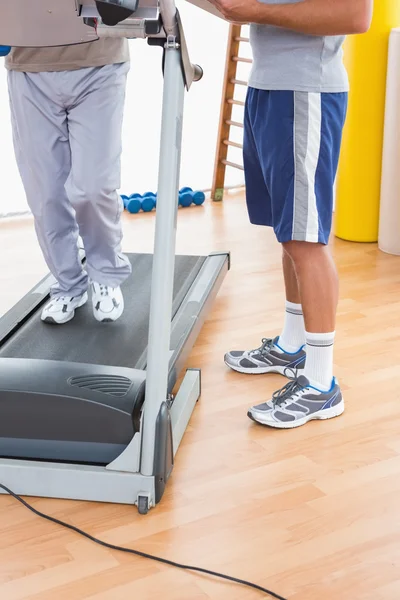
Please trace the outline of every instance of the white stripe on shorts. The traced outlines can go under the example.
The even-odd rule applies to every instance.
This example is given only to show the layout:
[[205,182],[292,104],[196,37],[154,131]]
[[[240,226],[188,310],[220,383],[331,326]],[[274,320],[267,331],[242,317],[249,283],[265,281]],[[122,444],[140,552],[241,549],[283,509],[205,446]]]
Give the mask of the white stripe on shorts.
[[315,189],[315,181],[320,152],[322,114],[320,93],[302,92],[294,92],[294,162],[295,166],[292,239],[297,241],[318,242],[319,225],[317,201]]

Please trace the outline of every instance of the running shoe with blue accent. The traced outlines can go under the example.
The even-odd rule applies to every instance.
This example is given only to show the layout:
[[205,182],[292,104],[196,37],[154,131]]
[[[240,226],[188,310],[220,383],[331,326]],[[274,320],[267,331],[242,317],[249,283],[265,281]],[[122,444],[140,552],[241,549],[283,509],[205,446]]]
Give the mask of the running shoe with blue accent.
[[272,339],[263,339],[260,347],[254,350],[246,351],[232,351],[227,353],[224,358],[225,364],[232,369],[240,373],[249,374],[257,374],[276,373],[284,375],[287,369],[291,370],[298,374],[304,369],[306,354],[303,346],[294,354],[288,353],[279,346],[279,337]]
[[286,429],[295,428],[303,425],[312,420],[318,420],[329,419],[340,416],[344,411],[344,402],[341,390],[335,378],[333,379],[331,388],[328,392],[319,390],[311,385],[306,377],[302,376],[290,380],[283,388],[273,394],[272,399],[262,404],[252,407],[248,412],[249,418],[256,422],[273,428]]

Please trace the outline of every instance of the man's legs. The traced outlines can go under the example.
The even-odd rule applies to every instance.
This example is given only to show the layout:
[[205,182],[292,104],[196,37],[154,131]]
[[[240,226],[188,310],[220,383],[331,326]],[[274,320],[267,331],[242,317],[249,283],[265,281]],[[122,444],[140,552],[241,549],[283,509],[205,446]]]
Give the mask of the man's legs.
[[[304,316],[306,349],[306,361],[304,375],[316,389],[325,391],[329,390],[332,384],[333,372],[333,349],[336,314],[338,299],[338,279],[335,265],[328,247],[321,244],[294,241],[284,244],[284,252],[291,263],[297,281],[300,301]],[[285,342],[281,338],[281,343],[284,348]],[[285,282],[287,279],[287,273],[285,273]]]
[[11,114],[16,158],[26,194],[28,204],[33,214],[38,240],[47,264],[56,281],[52,291],[53,300],[66,297],[80,298],[87,290],[87,276],[82,267],[77,246],[79,233],[74,211],[66,194],[64,186],[69,174],[71,161],[65,110],[60,101],[57,84],[59,74],[47,73],[28,74],[10,71],[8,77]]
[[[305,371],[275,393],[271,400],[250,409],[248,415],[252,420],[268,426],[282,429],[298,427],[314,419],[327,419],[338,416],[344,412],[344,403],[340,388],[333,376],[333,349],[335,333],[335,324],[338,299],[338,281],[336,269],[330,251],[326,245],[301,241],[291,241],[284,244],[284,271],[287,297],[295,298],[296,282],[301,306],[304,315],[306,350]],[[287,318],[283,333],[279,340],[279,346],[285,348],[284,336],[286,328],[290,330]]]
[[71,175],[67,183],[67,191],[75,210],[87,257],[87,270],[92,283],[92,295],[94,314],[99,321],[116,320],[122,313],[124,304],[120,286],[131,274],[131,266],[129,260],[121,252],[122,230],[121,217],[123,206],[117,190],[120,186],[120,160],[122,149],[122,126],[125,97],[126,80],[129,69],[129,63],[85,69],[68,73],[68,88],[73,89],[74,93],[69,102],[68,121],[72,161]]
[[305,343],[305,334],[303,313],[301,303],[298,281],[293,261],[289,253],[283,247],[282,260],[286,297],[285,314],[285,320],[283,329],[279,339],[279,345],[288,352],[292,353],[298,351]]
[[[260,348],[248,351],[229,351],[224,358],[226,365],[238,372],[248,374],[257,374],[294,372],[304,368],[305,354],[303,347],[305,343],[304,325],[299,296],[297,279],[291,258],[285,251],[283,257],[283,266],[285,281],[287,302],[284,328],[281,336],[263,338]],[[270,144],[268,132],[265,131],[265,124],[268,120],[268,116],[273,107],[273,98],[270,92],[249,88],[246,101],[244,140],[244,161],[246,185],[246,199],[251,222],[256,225],[273,226],[275,217],[272,203],[270,183],[265,176],[263,161],[263,150],[258,142],[260,133],[266,144]],[[281,340],[285,342],[285,347],[281,344]]]
[[[260,91],[253,108],[246,108],[252,130],[265,183],[271,194],[273,222],[258,222],[251,204],[258,200],[248,202],[250,218],[255,223],[273,226],[278,239],[284,246],[283,262],[287,300],[287,314],[282,335],[271,344],[258,350],[257,360],[261,361],[261,355],[270,365],[277,348],[287,353],[307,341],[307,354],[304,375],[292,381],[274,395],[273,399],[248,411],[250,418],[273,427],[290,428],[301,425],[312,419],[330,418],[343,412],[344,407],[340,389],[332,375],[334,330],[338,291],[337,274],[327,246],[332,220],[333,186],[337,165],[347,100],[346,94],[317,94],[282,92],[270,93]],[[252,353],[241,353],[239,360],[248,367],[253,358]],[[301,307],[304,313],[305,330],[301,330]],[[239,353],[228,353],[232,356]]]
[[300,305],[301,303],[299,288],[299,285],[294,264],[289,252],[285,251],[285,246],[283,246],[282,259],[282,263],[286,296],[286,300],[291,303],[296,305]]

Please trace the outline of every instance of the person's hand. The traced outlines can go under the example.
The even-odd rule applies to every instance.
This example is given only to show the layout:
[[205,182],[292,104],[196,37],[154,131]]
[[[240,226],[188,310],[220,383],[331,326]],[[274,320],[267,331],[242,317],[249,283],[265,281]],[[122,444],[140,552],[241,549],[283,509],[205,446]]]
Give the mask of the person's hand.
[[228,21],[240,24],[245,23],[257,22],[256,16],[258,13],[260,6],[258,0],[209,0],[219,11],[224,17]]

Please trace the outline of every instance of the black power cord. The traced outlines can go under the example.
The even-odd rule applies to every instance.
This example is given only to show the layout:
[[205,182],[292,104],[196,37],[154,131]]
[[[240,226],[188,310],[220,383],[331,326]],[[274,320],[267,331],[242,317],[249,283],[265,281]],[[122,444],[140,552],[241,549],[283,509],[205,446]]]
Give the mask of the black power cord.
[[151,560],[177,568],[191,571],[212,576],[218,578],[254,589],[264,593],[270,597],[280,600],[288,600],[283,597],[263,587],[253,583],[206,569],[182,564],[129,548],[121,547],[108,543],[98,539],[74,526],[43,513],[34,508],[18,495],[1,483],[0,488],[2,489],[37,516],[75,532],[80,535],[100,545],[109,549],[127,553]]

